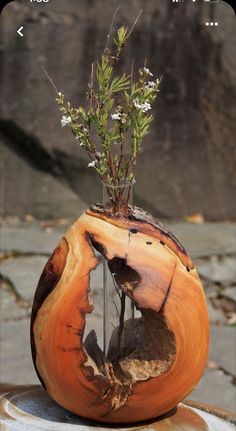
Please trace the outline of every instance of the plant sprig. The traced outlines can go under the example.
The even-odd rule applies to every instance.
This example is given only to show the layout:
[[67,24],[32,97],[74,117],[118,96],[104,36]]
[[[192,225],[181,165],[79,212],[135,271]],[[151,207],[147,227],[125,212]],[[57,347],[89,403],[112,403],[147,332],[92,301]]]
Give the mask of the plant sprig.
[[85,109],[81,105],[77,108],[72,107],[70,102],[66,101],[62,93],[58,92],[56,100],[62,113],[61,125],[70,127],[79,145],[85,149],[91,160],[88,166],[95,169],[104,183],[110,187],[110,194],[111,204],[114,211],[119,210],[119,204],[122,199],[122,189],[114,188],[129,181],[131,183],[135,182],[135,170],[137,157],[141,149],[142,140],[149,132],[153,117],[150,113],[151,108],[158,95],[160,79],[153,80],[153,75],[146,66],[139,69],[136,81],[133,76],[133,67],[130,75],[123,74],[118,76],[115,72],[115,68],[121,53],[125,46],[134,26],[129,30],[123,26],[118,29],[114,38],[114,46],[111,50],[107,44],[99,62],[92,66],[91,79],[88,85],[87,97],[90,101],[89,108]]

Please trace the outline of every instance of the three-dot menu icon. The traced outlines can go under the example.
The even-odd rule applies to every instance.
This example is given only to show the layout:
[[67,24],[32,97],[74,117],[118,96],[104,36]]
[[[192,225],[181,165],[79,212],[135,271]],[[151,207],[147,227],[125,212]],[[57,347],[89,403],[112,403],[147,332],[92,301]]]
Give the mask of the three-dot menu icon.
[[205,24],[207,26],[217,26],[220,24],[218,22],[206,21]]

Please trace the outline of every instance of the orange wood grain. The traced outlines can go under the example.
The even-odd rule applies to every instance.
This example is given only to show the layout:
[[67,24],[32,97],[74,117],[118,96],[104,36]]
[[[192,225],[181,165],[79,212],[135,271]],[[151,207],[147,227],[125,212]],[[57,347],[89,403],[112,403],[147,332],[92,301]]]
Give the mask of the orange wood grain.
[[[35,362],[36,368],[49,394],[61,405],[74,413],[88,418],[106,422],[134,422],[148,419],[163,414],[175,406],[190,393],[200,379],[207,359],[209,339],[209,329],[206,302],[200,280],[187,254],[176,245],[172,238],[162,232],[161,239],[165,244],[160,243],[160,235],[153,225],[147,226],[147,222],[123,220],[111,218],[88,210],[73,224],[64,237],[68,245],[68,253],[64,268],[59,281],[37,310],[32,326],[32,336],[35,346]],[[129,396],[123,406],[116,410],[112,409],[110,399],[102,395],[109,386],[115,394],[116,388],[98,369],[96,376],[90,364],[92,359],[88,358],[83,346],[83,336],[87,313],[91,313],[94,307],[89,304],[88,295],[90,272],[96,268],[98,261],[88,235],[103,246],[108,260],[116,257],[125,258],[128,265],[138,272],[141,280],[132,293],[134,300],[140,307],[153,310],[163,315],[168,327],[175,335],[176,352],[173,364],[167,372],[157,377],[135,383]],[[139,230],[134,234],[130,233],[130,228]]]

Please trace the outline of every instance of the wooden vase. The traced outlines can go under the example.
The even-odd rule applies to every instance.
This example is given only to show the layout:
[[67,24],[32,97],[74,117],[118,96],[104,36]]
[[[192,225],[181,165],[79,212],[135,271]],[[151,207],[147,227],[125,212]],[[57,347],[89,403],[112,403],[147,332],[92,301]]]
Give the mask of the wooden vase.
[[[127,213],[113,213],[101,205],[95,205],[84,212],[67,231],[48,261],[40,277],[33,304],[31,324],[31,341],[33,361],[40,380],[47,391],[54,400],[68,410],[83,417],[103,422],[124,423],[143,421],[163,414],[173,408],[191,392],[202,375],[208,352],[209,328],[205,296],[197,272],[189,256],[173,234],[142,210],[136,207]],[[140,318],[134,315],[120,323],[112,332],[106,355],[97,343],[96,328],[85,337],[86,318],[94,311],[90,299],[90,274],[99,264],[98,252],[105,258],[121,295],[129,298],[134,308],[140,312]]]

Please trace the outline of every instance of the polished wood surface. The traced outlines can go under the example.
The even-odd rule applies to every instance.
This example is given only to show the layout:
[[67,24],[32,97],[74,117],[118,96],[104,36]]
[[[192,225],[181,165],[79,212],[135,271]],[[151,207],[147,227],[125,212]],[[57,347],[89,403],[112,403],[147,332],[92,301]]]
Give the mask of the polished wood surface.
[[[105,422],[125,423],[146,420],[165,413],[173,408],[189,394],[198,382],[203,372],[208,353],[209,329],[206,303],[202,287],[194,265],[184,249],[170,232],[153,222],[139,210],[135,210],[131,218],[113,216],[99,208],[95,207],[85,212],[71,227],[67,232],[49,261],[39,282],[34,302],[31,326],[32,350],[35,366],[41,381],[52,398],[65,408],[84,417]],[[137,335],[138,343],[144,346],[142,354],[127,358],[128,368],[124,369],[124,362],[119,364],[119,373],[112,362],[104,357],[94,342],[95,357],[91,357],[85,349],[83,337],[87,314],[93,312],[93,306],[89,301],[90,272],[100,263],[95,253],[96,248],[110,263],[118,259],[123,262],[122,271],[117,271],[117,284],[133,301],[142,314],[142,323],[145,328],[145,338],[141,339],[143,332]],[[150,339],[154,346],[161,341],[165,351],[162,356],[158,356],[155,348],[150,352]],[[150,376],[138,379],[144,368],[154,370]]]

